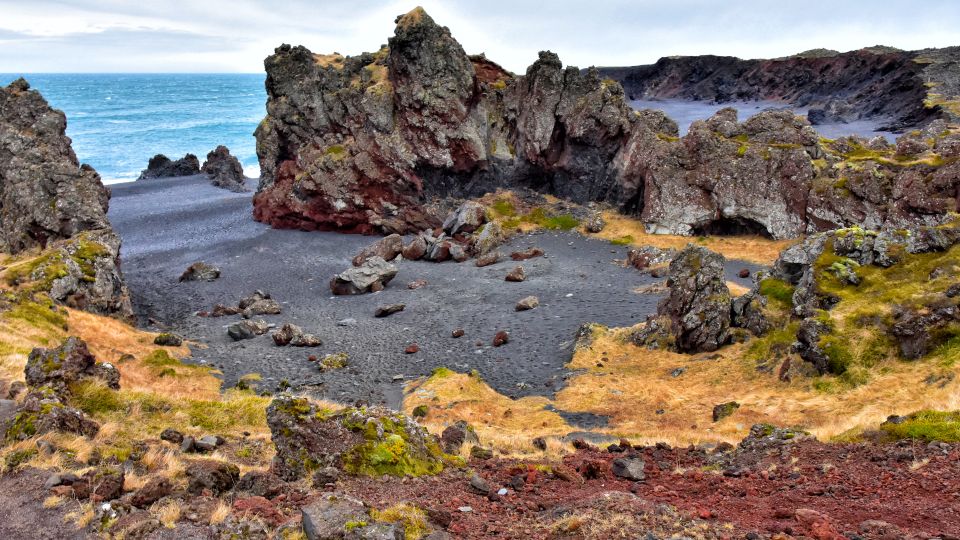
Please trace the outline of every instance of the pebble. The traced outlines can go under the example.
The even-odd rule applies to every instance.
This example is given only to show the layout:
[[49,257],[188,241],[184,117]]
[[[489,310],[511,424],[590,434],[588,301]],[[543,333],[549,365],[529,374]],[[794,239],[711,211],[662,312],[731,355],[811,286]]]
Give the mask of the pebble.
[[473,511],[472,507],[468,506],[462,506],[458,508],[459,511],[463,513],[468,513]]
[[347,318],[341,320],[337,322],[337,326],[341,326],[345,327],[350,326],[355,326],[357,323],[356,319],[352,318]]

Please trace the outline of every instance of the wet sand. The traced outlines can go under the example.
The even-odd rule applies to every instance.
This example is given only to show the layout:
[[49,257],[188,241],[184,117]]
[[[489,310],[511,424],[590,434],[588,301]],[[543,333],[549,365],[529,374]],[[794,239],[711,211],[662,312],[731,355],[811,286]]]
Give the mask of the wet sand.
[[[273,390],[282,379],[329,399],[399,405],[403,381],[425,375],[441,365],[461,372],[476,369],[493,388],[509,396],[550,395],[562,387],[576,329],[585,321],[615,326],[634,325],[655,310],[659,294],[636,294],[633,289],[656,282],[655,278],[619,264],[629,249],[574,233],[550,232],[518,236],[500,249],[503,254],[537,245],[547,256],[519,263],[508,260],[483,268],[466,263],[399,262],[400,272],[383,292],[358,296],[332,297],[328,287],[331,276],[347,268],[356,252],[377,238],[333,233],[274,230],[251,219],[251,194],[236,194],[210,186],[204,177],[187,177],[114,185],[109,216],[123,240],[122,266],[141,323],[154,319],[154,328],[167,328],[194,342],[192,360],[222,369],[226,385],[233,385],[243,374],[258,373],[264,378],[260,388]],[[323,339],[321,348],[276,347],[269,335],[234,343],[224,328],[241,317],[202,318],[194,314],[218,303],[232,305],[258,288],[270,293],[283,306],[283,314],[262,317],[277,326],[290,321]],[[199,259],[221,267],[222,277],[214,282],[177,282],[185,267]],[[307,356],[348,352],[350,367],[321,373]],[[386,318],[374,318],[377,305],[406,303],[406,310]],[[516,302],[527,295],[539,296],[540,306],[532,311],[514,312]],[[528,279],[521,283],[504,282],[504,275],[517,264],[523,264]],[[749,281],[735,277],[741,267],[757,267],[733,260],[728,265],[728,279],[747,285]],[[501,329],[510,332],[510,342],[500,348],[491,347],[492,336]],[[417,290],[406,289],[407,282],[425,278],[429,285]],[[466,336],[452,339],[452,329],[463,327]],[[418,343],[419,353],[404,354],[405,347]],[[356,319],[354,326],[337,326],[337,320]]]

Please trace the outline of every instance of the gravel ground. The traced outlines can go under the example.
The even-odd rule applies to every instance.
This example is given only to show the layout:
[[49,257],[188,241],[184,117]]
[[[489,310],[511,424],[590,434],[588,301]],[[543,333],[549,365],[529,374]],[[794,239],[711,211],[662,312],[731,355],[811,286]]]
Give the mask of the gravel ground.
[[[250,194],[236,194],[210,186],[202,176],[115,184],[109,217],[123,239],[122,262],[140,322],[154,328],[167,328],[194,342],[193,361],[221,368],[228,386],[244,374],[259,373],[263,378],[262,387],[271,390],[282,380],[309,387],[317,395],[343,401],[363,400],[399,406],[403,381],[428,374],[439,365],[462,371],[476,370],[498,391],[511,396],[551,395],[561,387],[575,332],[584,321],[614,326],[633,325],[655,310],[659,295],[632,293],[634,288],[656,282],[650,276],[614,262],[625,257],[627,249],[574,233],[543,233],[519,236],[500,249],[503,254],[537,245],[547,256],[519,263],[508,260],[480,269],[472,263],[402,261],[399,274],[382,293],[334,298],[327,287],[331,276],[349,267],[352,256],[376,238],[334,233],[275,230],[252,220]],[[276,347],[269,335],[233,343],[224,328],[241,317],[202,318],[194,314],[218,303],[232,305],[258,288],[269,293],[283,305],[283,314],[262,317],[272,324],[294,323],[324,340],[318,348]],[[222,277],[214,282],[177,282],[185,267],[199,259],[221,267]],[[350,357],[349,368],[322,373],[306,357],[346,351]],[[372,316],[378,305],[406,303],[406,310],[381,320]],[[541,305],[532,311],[514,312],[515,302],[528,295],[538,296]],[[504,282],[504,275],[517,264],[523,264],[528,279],[521,283]],[[501,329],[510,332],[510,342],[500,348],[491,347],[492,336]],[[757,268],[739,261],[728,263],[729,279],[748,284],[734,275],[741,267]],[[425,278],[429,285],[417,290],[406,289],[407,282]],[[456,340],[450,336],[454,328],[463,328],[467,335]],[[405,347],[416,342],[419,353],[404,354]],[[337,320],[356,319],[354,326],[337,326]]]

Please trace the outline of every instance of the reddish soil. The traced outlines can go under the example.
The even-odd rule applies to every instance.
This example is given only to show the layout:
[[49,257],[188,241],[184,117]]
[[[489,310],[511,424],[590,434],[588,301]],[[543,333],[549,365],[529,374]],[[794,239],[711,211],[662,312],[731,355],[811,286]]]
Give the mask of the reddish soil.
[[[522,488],[493,501],[473,491],[468,485],[469,473],[450,473],[437,478],[401,482],[351,478],[341,488],[373,505],[388,506],[404,500],[432,510],[432,515],[451,520],[447,530],[458,538],[533,538],[578,536],[558,533],[553,526],[567,514],[594,511],[633,512],[645,526],[644,531],[622,531],[627,538],[651,531],[667,534],[696,533],[705,538],[740,538],[752,533],[765,538],[779,533],[835,540],[842,533],[856,533],[862,538],[960,538],[960,445],[929,447],[923,444],[839,445],[807,441],[794,444],[712,456],[691,449],[645,448],[621,454],[590,448],[568,457],[549,474],[515,461],[472,461],[471,466],[495,490],[507,485],[518,472],[528,480]],[[610,461],[631,454],[644,458],[646,481],[632,482],[611,475]],[[677,508],[683,519],[673,518],[663,504]],[[893,527],[864,522],[880,519]],[[471,506],[472,512],[460,512],[461,506]]]

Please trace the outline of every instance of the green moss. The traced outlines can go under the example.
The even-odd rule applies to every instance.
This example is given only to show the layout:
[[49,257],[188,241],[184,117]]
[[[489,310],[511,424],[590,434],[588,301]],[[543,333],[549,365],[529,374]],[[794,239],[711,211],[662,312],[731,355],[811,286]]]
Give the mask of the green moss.
[[7,455],[4,461],[4,470],[8,472],[14,470],[34,457],[39,453],[35,448],[27,448],[29,449],[18,450]]
[[750,147],[746,144],[740,144],[738,148],[737,153],[738,157],[743,157],[746,153]]
[[496,90],[503,90],[505,89],[507,85],[506,80],[503,79],[499,79],[490,84],[490,87]]
[[657,132],[656,135],[657,138],[663,141],[670,142],[676,142],[680,140],[680,138],[679,137],[666,134]]
[[795,321],[782,328],[774,329],[763,336],[753,340],[749,345],[746,352],[746,358],[757,361],[763,361],[782,356],[788,353],[792,345],[796,340],[796,336],[799,326],[799,322]]
[[369,524],[365,521],[357,520],[352,520],[346,522],[344,526],[344,530],[348,532],[357,529],[365,527]]
[[20,301],[13,308],[2,316],[10,320],[19,320],[34,328],[50,330],[63,330],[67,325],[67,319],[54,305],[54,303],[45,297],[43,301]]
[[947,412],[924,410],[909,415],[905,421],[899,424],[887,422],[880,426],[881,431],[891,438],[897,440],[918,440],[926,442],[937,441],[950,443],[955,442],[960,442],[960,411]]
[[425,440],[426,455],[422,455],[409,449],[408,445],[409,435],[402,420],[383,417],[376,420],[367,421],[364,425],[353,425],[344,420],[343,426],[364,436],[365,441],[347,452],[344,457],[344,469],[350,473],[377,477],[383,475],[416,477],[437,474],[442,471],[447,457],[432,438]]
[[335,369],[341,369],[347,367],[349,364],[349,355],[343,351],[338,353],[325,355],[318,363],[319,368],[323,371]]
[[328,156],[334,160],[339,161],[345,159],[348,155],[346,148],[342,145],[332,145],[325,148],[324,155]]
[[495,217],[511,217],[516,215],[516,209],[511,201],[504,199],[499,199],[490,204],[490,209],[495,213]]
[[781,307],[789,310],[792,306],[795,287],[785,281],[774,278],[764,278],[759,285],[759,293],[770,300],[780,304]]
[[626,235],[619,238],[614,239],[610,240],[610,244],[618,246],[624,246],[633,244],[635,238],[631,235]]
[[401,503],[382,510],[372,509],[370,514],[373,519],[380,522],[396,524],[402,525],[405,533],[406,540],[417,540],[426,535],[429,531],[429,527],[427,523],[427,514],[424,510],[409,504]]

